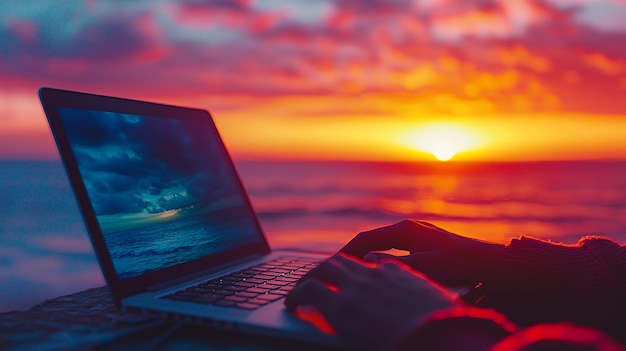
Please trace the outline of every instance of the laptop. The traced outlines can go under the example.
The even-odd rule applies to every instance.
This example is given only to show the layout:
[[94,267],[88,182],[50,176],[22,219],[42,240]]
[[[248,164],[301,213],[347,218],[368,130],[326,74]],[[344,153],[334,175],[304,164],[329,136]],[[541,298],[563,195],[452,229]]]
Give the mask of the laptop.
[[337,337],[314,326],[284,308],[283,299],[298,279],[325,257],[316,253],[271,251],[246,192],[208,111],[43,87],[38,92],[105,279],[118,308],[217,328],[247,332],[326,345],[342,346]]

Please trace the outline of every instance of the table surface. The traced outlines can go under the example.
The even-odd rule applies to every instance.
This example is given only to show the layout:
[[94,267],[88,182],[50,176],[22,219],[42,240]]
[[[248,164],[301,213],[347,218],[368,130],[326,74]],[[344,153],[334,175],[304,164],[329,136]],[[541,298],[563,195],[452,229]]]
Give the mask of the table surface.
[[0,314],[0,350],[56,350],[79,349],[113,350],[179,350],[183,349],[222,350],[320,350],[317,346],[259,336],[229,332],[188,325],[125,313],[117,310],[107,287],[100,287],[48,300],[26,311],[15,311]]

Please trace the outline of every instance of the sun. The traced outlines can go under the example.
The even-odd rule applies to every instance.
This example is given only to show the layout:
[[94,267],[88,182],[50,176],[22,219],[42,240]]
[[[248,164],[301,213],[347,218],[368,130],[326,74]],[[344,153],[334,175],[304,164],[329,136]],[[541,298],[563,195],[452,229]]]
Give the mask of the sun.
[[182,209],[170,209],[172,210],[167,210],[159,213],[155,218],[162,219],[169,218],[174,216],[178,214],[181,210]]
[[445,146],[437,147],[434,151],[433,149],[432,153],[438,160],[443,162],[451,160],[455,155],[457,151],[444,145]]
[[404,144],[415,150],[431,153],[437,160],[444,162],[451,160],[456,154],[474,149],[478,144],[478,137],[470,130],[459,125],[450,123],[436,123],[422,126],[415,129],[403,137]]

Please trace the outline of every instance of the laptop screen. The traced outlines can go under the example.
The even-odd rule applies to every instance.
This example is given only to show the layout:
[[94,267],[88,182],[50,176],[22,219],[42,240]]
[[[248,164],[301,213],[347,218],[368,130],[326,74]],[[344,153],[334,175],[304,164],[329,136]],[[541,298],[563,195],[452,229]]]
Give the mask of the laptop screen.
[[65,129],[66,135],[93,208],[108,251],[119,279],[128,279],[153,271],[182,264],[206,256],[216,254],[242,246],[262,242],[264,238],[252,214],[229,159],[211,125],[202,119],[186,119],[155,117],[68,108],[59,108],[58,112]]

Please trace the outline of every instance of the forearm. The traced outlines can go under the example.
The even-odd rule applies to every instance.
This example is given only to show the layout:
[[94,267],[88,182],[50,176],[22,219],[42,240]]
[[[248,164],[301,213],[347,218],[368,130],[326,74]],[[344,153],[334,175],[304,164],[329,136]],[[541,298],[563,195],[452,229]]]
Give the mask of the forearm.
[[597,327],[609,332],[617,325],[624,323],[624,307],[626,276],[626,249],[607,239],[591,237],[585,238],[576,245],[561,245],[526,237],[521,237],[510,242],[502,252],[501,264],[486,283],[488,293],[483,306],[494,308],[502,312],[519,324],[526,325],[542,322],[551,322],[566,321]]

